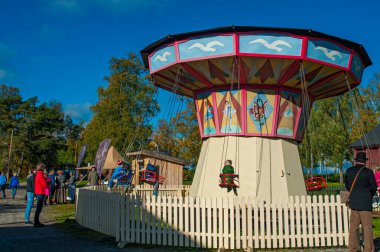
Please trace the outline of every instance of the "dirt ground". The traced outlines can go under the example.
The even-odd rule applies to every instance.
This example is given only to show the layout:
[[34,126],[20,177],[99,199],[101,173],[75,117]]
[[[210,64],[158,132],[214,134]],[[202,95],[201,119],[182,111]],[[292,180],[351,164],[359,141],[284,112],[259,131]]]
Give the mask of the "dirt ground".
[[[40,221],[47,226],[40,228],[35,228],[30,224],[24,224],[24,212],[26,203],[24,202],[25,190],[23,186],[17,192],[15,200],[11,200],[11,191],[7,190],[7,199],[0,199],[0,251],[35,251],[42,252],[53,251],[57,252],[64,251],[72,252],[81,251],[175,251],[202,251],[199,249],[190,249],[166,247],[152,247],[136,245],[129,245],[122,249],[118,249],[114,237],[109,237],[81,227],[74,220],[72,214],[74,205],[69,204],[65,205],[53,206],[45,205],[42,211]],[[322,250],[326,252],[332,251],[339,252],[347,251],[347,248],[332,248]],[[278,251],[323,251],[320,249],[309,249],[307,250],[275,250]],[[30,220],[33,221],[35,207],[34,205],[31,215]],[[61,219],[57,219],[57,215],[61,216]],[[379,243],[380,239],[375,241]],[[380,251],[379,247],[376,251]]]
[[[62,211],[61,215],[65,216],[65,211],[69,212],[74,206],[69,204],[65,205],[59,205],[59,207],[45,205],[40,216],[40,221],[46,226],[41,228],[35,228],[30,224],[24,224],[24,214],[26,203],[24,202],[25,192],[24,186],[17,191],[15,200],[11,199],[11,190],[6,191],[7,199],[0,199],[0,251],[36,251],[40,252],[55,251],[66,251],[70,252],[83,251],[153,251],[165,251],[160,249],[152,248],[127,247],[124,249],[118,249],[114,237],[108,237],[81,227],[73,219],[69,219],[64,222],[56,221],[57,210]],[[30,218],[33,222],[35,208],[34,204]]]

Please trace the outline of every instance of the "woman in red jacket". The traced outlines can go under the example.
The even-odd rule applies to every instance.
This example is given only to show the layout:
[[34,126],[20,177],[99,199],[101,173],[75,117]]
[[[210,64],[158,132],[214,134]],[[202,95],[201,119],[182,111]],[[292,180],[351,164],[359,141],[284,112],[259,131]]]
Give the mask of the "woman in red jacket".
[[38,164],[36,168],[37,172],[35,176],[35,189],[34,193],[37,200],[37,204],[34,219],[34,227],[43,227],[44,225],[39,221],[39,217],[42,210],[45,196],[45,191],[47,187],[47,183],[44,177],[44,175],[43,171],[44,165],[42,164]]

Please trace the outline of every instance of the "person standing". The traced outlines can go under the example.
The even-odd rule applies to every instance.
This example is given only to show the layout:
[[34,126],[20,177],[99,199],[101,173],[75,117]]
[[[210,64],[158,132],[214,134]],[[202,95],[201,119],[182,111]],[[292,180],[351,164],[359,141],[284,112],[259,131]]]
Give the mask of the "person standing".
[[24,220],[25,224],[31,224],[31,222],[29,220],[30,215],[31,211],[34,201],[35,175],[35,170],[30,170],[28,175],[27,178],[26,190],[27,194],[27,204],[26,206]]
[[43,207],[46,192],[47,184],[46,180],[45,180],[43,171],[44,165],[42,164],[38,164],[36,168],[37,172],[35,176],[35,194],[37,201],[37,205],[34,218],[34,227],[38,228],[39,227],[43,227],[44,225],[40,222],[39,217]]
[[95,166],[93,166],[92,168],[91,166],[91,170],[88,174],[88,181],[91,187],[92,186],[97,186],[99,182],[99,177]]
[[10,187],[12,190],[12,199],[15,199],[15,197],[17,190],[19,186],[19,180],[17,174],[18,173],[13,173],[13,175],[10,182]]
[[0,172],[0,188],[2,192],[2,197],[5,198],[6,198],[5,190],[6,186],[7,179],[4,173],[2,172]]
[[376,192],[377,188],[375,177],[372,170],[364,166],[367,160],[365,152],[358,152],[355,159],[356,163],[355,165],[347,169],[345,177],[345,186],[347,190],[351,192],[349,196],[349,208],[351,209],[349,233],[349,243],[348,248],[350,252],[354,252],[358,251],[359,247],[357,236],[357,233],[359,229],[359,225],[362,224],[364,235],[364,252],[370,252],[374,251],[372,221],[372,199]]
[[48,177],[49,177],[51,181],[50,186],[49,203],[49,205],[52,205],[53,203],[53,199],[55,194],[57,181],[56,175],[54,171],[55,170],[50,170]]
[[61,169],[60,171],[59,169],[57,178],[58,184],[57,188],[58,187],[56,194],[56,202],[57,204],[66,203],[66,183],[66,176]]

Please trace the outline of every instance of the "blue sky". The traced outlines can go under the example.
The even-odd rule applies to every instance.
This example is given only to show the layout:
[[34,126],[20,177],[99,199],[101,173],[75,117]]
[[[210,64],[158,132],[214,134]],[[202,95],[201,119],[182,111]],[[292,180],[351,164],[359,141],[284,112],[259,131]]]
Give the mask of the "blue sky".
[[[380,70],[380,40],[378,11],[380,7],[380,1],[374,0],[354,1],[350,0],[342,1],[337,0],[303,1],[289,0],[251,1],[203,1],[195,0],[185,1],[163,0],[0,0],[0,83],[19,88],[24,98],[38,96],[40,102],[46,102],[54,99],[62,102],[65,112],[73,116],[76,121],[81,120],[89,121],[90,117],[89,106],[97,102],[97,87],[107,85],[102,78],[109,74],[108,62],[111,57],[123,57],[129,52],[138,52],[147,45],[167,35],[231,25],[242,25],[297,28],[308,28],[354,41],[364,45],[374,64],[365,70],[363,81],[363,85],[372,77],[373,73]],[[168,94],[160,89],[160,105],[164,108],[168,99]]]

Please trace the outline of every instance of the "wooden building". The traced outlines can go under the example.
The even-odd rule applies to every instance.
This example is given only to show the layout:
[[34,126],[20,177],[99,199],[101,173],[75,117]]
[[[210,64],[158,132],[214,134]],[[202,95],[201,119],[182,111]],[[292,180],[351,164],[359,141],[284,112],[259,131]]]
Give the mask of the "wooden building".
[[379,125],[359,139],[352,143],[350,147],[354,149],[354,156],[356,157],[357,152],[366,152],[367,157],[368,159],[366,165],[367,167],[375,170],[376,169],[380,168],[380,125]]
[[136,172],[133,181],[134,185],[140,185],[139,179],[140,171],[146,168],[147,164],[150,163],[159,167],[159,175],[165,178],[164,184],[163,185],[168,187],[172,186],[174,187],[183,185],[183,169],[185,162],[184,160],[167,155],[160,153],[152,151],[144,150],[140,150],[142,151],[127,153],[126,156],[132,158],[132,169]]

